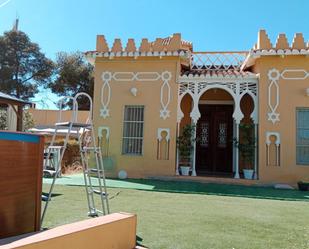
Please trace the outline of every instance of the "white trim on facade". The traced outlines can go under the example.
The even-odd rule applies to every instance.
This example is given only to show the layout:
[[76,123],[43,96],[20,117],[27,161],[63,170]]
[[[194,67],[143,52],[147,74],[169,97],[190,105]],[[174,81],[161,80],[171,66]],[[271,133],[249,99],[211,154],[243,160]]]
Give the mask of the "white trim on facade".
[[[269,82],[268,89],[268,106],[270,110],[267,115],[268,115],[268,121],[272,122],[274,124],[280,121],[280,112],[279,114],[278,109],[280,102],[280,86],[279,82],[281,78],[285,80],[304,80],[309,77],[309,71],[307,71],[303,69],[286,69],[281,72],[275,68],[273,68],[268,71],[268,78]],[[291,76],[293,77],[289,77],[288,73],[303,73],[303,76],[297,77]],[[271,100],[275,100],[274,102]]]
[[157,131],[157,140],[160,141],[162,140],[162,132],[166,132],[167,136],[166,134],[165,140],[168,142],[170,139],[170,129],[168,128],[158,128]]
[[116,57],[131,57],[135,59],[139,57],[157,57],[161,58],[163,57],[178,56],[176,57],[181,56],[188,57],[189,53],[188,52],[183,50],[178,50],[180,51],[159,51],[139,52],[140,51],[132,52],[128,52],[124,51],[120,52],[100,52],[94,51],[86,52],[85,54],[87,61],[93,65],[95,61],[96,58],[101,58],[99,57],[105,58],[112,59]]
[[221,100],[223,101],[217,100],[199,100],[199,104],[214,105],[234,105],[234,101],[232,100]]
[[106,131],[105,138],[107,140],[109,140],[110,134],[110,128],[107,126],[99,126],[98,129],[98,137],[101,138],[102,138],[102,131],[106,130],[104,131]]
[[264,50],[266,49],[260,50],[251,50],[244,61],[241,67],[241,71],[242,70],[251,66],[254,64],[256,59],[261,57],[262,56],[275,56],[277,55],[282,56],[286,56],[305,55],[309,56],[309,50],[308,48],[306,49],[274,49]]
[[170,103],[171,97],[171,91],[170,82],[172,75],[170,71],[165,71],[161,73],[155,72],[115,72],[103,71],[101,77],[103,83],[101,89],[101,104],[102,106],[100,110],[100,116],[105,119],[110,116],[110,112],[109,105],[112,93],[110,84],[113,79],[115,83],[133,82],[131,81],[144,82],[152,82],[161,80],[162,82],[160,93],[160,102],[161,108],[159,112],[160,114],[160,118],[164,119],[164,120],[170,117],[170,111],[168,108]]
[[276,151],[276,165],[274,166],[280,166],[280,146],[281,142],[280,137],[280,133],[278,132],[266,132],[266,138],[267,156],[267,166],[270,166],[270,146],[272,142],[271,143],[270,137],[273,136],[277,139],[275,141]]

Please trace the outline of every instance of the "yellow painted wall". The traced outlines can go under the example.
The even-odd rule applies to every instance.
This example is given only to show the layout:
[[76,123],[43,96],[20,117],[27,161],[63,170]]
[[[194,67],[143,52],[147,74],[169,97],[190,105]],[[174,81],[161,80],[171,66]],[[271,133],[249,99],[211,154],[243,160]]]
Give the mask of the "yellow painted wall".
[[[161,59],[157,57],[144,58],[135,59],[115,58],[111,60],[107,59],[97,58],[95,65],[94,113],[94,122],[96,129],[100,126],[107,126],[110,128],[109,151],[109,155],[114,163],[114,168],[107,171],[108,176],[117,176],[119,170],[127,170],[128,177],[135,178],[151,176],[174,175],[175,173],[176,128],[177,106],[177,89],[176,78],[179,73],[179,59],[176,57],[165,57]],[[171,88],[171,100],[168,109],[171,112],[170,117],[165,120],[159,117],[161,108],[160,99],[160,90],[162,85],[162,81],[144,82],[115,82],[113,79],[110,84],[111,88],[111,100],[109,104],[110,117],[104,118],[100,117],[101,99],[101,91],[102,81],[101,76],[103,71],[118,72],[156,72],[161,73],[165,71],[171,72],[172,78],[169,83]],[[125,105],[144,105],[144,133],[143,156],[127,155],[122,155],[123,118]],[[169,160],[157,160],[157,128],[169,128],[171,139]],[[138,92],[136,97],[131,94],[130,89],[133,87],[137,88]]]
[[[95,75],[94,110],[95,127],[106,126],[110,127],[109,152],[110,162],[114,162],[114,166],[108,175],[117,176],[118,171],[124,168],[128,173],[128,177],[141,177],[171,175],[175,174],[177,96],[177,78],[180,74],[180,57],[157,57],[143,56],[135,58],[131,57],[117,57],[110,58],[97,56],[95,60]],[[304,80],[286,80],[280,79],[280,105],[278,110],[280,114],[280,123],[273,124],[267,120],[268,104],[268,79],[267,74],[269,69],[275,68],[281,71],[285,69],[303,69],[309,72],[309,58],[305,56],[287,56],[283,57],[277,56],[262,56],[256,59],[250,58],[250,71],[260,74],[259,84],[259,140],[258,144],[259,156],[258,160],[259,178],[261,182],[281,182],[294,183],[299,180],[309,178],[308,166],[296,165],[296,107],[309,107],[309,98],[305,94],[305,90],[309,86],[308,77]],[[160,89],[163,82],[119,82],[111,81],[111,101],[109,105],[110,117],[104,119],[100,117],[102,76],[103,71],[118,72],[159,72],[168,71],[172,72],[171,89],[171,101],[168,108],[171,112],[171,117],[166,120],[159,118],[160,102]],[[144,142],[144,151],[143,156],[136,156],[122,155],[122,141],[123,113],[125,105],[145,105]],[[281,132],[281,167],[266,166],[266,131]],[[171,137],[169,153],[169,160],[157,160],[157,128],[169,128]],[[231,96],[222,90],[209,90],[202,96],[200,100],[231,100]],[[191,122],[189,115],[192,107],[192,99],[188,95],[183,98],[181,105],[184,116],[180,126]],[[245,116],[242,122],[248,123],[252,121],[249,116],[253,109],[253,102],[251,97],[244,97],[240,104]],[[272,46],[264,30],[260,31],[256,49],[270,49]],[[291,48],[305,48],[299,33],[293,40]],[[287,48],[282,35],[276,44],[276,48]],[[111,51],[117,52],[122,51],[121,44],[116,40]],[[138,88],[138,92],[136,98],[129,92],[132,87]],[[105,52],[110,51],[104,41],[103,47],[98,51]],[[153,51],[162,51],[163,47]],[[243,168],[242,162],[239,169]],[[273,154],[270,158],[273,162]]]
[[[301,80],[285,80],[280,78],[279,82],[280,92],[280,102],[278,110],[280,114],[280,121],[273,124],[268,119],[267,113],[270,111],[268,105],[268,90],[269,82],[267,74],[270,69],[275,68],[281,72],[286,69],[303,69],[309,72],[309,57],[303,56],[287,56],[283,58],[279,56],[264,56],[257,60],[254,70],[260,74],[259,89],[259,179],[264,182],[280,182],[295,183],[299,180],[309,180],[309,165],[296,165],[296,107],[309,107],[309,98],[306,94],[306,90],[309,86],[309,79]],[[281,154],[280,156],[281,166],[266,166],[266,131],[280,132],[281,138]]]

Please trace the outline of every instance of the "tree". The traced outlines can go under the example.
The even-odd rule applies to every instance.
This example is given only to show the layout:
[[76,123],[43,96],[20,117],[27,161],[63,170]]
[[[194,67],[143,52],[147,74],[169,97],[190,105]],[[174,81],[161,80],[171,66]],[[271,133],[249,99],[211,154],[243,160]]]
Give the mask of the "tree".
[[32,42],[24,32],[13,30],[5,33],[0,38],[0,91],[4,92],[13,96],[27,100],[35,95],[38,91],[38,86],[46,86],[52,75],[54,67],[54,63],[46,57],[40,50],[38,44]]
[[2,108],[0,108],[0,130],[7,130],[7,110]]
[[[60,96],[74,96],[80,92],[84,92],[88,93],[92,98],[93,96],[94,79],[93,74],[93,66],[86,61],[85,60],[83,54],[80,52],[71,53],[61,52],[57,54],[56,61],[56,76],[54,81],[49,84],[49,86],[53,92]],[[79,110],[89,110],[89,101],[85,98],[81,98],[79,101]],[[72,103],[68,101],[67,106],[71,107]]]
[[27,131],[35,126],[35,121],[34,121],[32,113],[31,114],[28,110],[24,110],[23,115],[23,130],[26,131]]

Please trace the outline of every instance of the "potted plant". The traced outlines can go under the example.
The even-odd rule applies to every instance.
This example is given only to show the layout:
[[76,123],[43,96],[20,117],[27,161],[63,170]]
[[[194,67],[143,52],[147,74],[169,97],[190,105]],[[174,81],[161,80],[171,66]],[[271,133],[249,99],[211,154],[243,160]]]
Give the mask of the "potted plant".
[[253,126],[254,125],[246,124],[240,124],[239,129],[241,133],[241,138],[240,140],[234,139],[234,144],[238,149],[239,150],[241,159],[245,164],[243,171],[245,180],[246,179],[252,179],[254,174],[254,170],[252,168],[254,162],[256,143],[253,132],[254,131]]
[[188,176],[191,169],[191,153],[194,146],[195,140],[194,136],[195,132],[195,125],[190,124],[183,127],[181,134],[177,139],[177,145],[180,159],[179,162],[181,173],[181,175],[185,175]]
[[300,191],[309,191],[309,181],[299,181],[298,183],[298,187]]

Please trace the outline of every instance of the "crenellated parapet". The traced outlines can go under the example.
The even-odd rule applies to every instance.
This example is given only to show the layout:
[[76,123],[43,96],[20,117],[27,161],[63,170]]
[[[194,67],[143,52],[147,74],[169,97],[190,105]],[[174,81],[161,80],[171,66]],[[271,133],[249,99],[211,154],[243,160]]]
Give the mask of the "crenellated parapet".
[[143,38],[138,47],[135,40],[131,38],[126,42],[121,41],[121,39],[115,39],[111,47],[109,47],[104,35],[97,35],[96,51],[89,51],[85,53],[88,58],[103,57],[107,57],[111,58],[116,57],[128,57],[149,56],[181,56],[193,50],[191,42],[188,42],[181,39],[181,33],[176,33],[171,36],[166,38],[156,38],[155,41],[151,42],[147,39]]
[[247,57],[241,67],[242,70],[251,66],[255,63],[255,59],[264,56],[274,56],[278,55],[279,56],[302,55],[309,56],[309,42],[306,43],[302,33],[297,33],[295,34],[291,43],[288,42],[286,35],[282,33],[278,35],[277,39],[276,39],[275,43],[272,43],[267,34],[265,30],[260,30],[258,33],[258,37],[257,42],[254,46],[249,52]]
[[292,42],[289,44],[288,40],[285,34],[282,33],[278,35],[278,36],[274,44],[272,44],[265,30],[260,30],[258,33],[258,37],[257,42],[253,48],[253,52],[256,52],[256,54],[262,54],[260,53],[269,54],[308,54],[309,47],[309,43],[306,44],[305,40],[302,33],[296,33],[293,38]]

